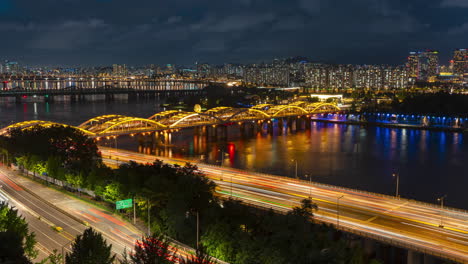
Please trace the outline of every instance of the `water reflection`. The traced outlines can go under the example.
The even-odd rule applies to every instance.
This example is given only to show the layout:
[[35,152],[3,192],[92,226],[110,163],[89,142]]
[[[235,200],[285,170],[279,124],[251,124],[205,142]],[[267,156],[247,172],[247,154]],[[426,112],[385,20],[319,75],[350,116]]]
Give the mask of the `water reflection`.
[[257,133],[243,133],[237,125],[229,127],[227,140],[195,133],[192,129],[181,130],[172,134],[171,145],[161,145],[151,141],[144,146],[138,147],[136,142],[124,137],[119,137],[121,147],[146,153],[179,158],[189,158],[213,164],[228,166],[244,169],[294,177],[295,172],[294,161],[298,160],[298,175],[303,178],[305,174],[312,174],[313,179],[319,182],[389,194],[393,194],[395,184],[391,176],[393,172],[399,172],[401,176],[400,190],[403,196],[433,202],[437,194],[451,193],[451,206],[467,208],[463,185],[468,187],[468,178],[462,161],[467,161],[468,147],[462,143],[463,134],[418,130],[375,127],[362,127],[354,125],[343,125],[312,122],[309,129],[301,130],[286,128],[280,133],[281,127],[276,126],[269,134],[265,128]]

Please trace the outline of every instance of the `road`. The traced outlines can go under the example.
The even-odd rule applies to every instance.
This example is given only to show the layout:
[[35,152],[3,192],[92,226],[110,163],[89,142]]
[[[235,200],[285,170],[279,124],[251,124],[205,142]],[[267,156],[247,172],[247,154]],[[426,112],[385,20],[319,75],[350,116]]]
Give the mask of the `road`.
[[[125,251],[132,251],[136,241],[142,238],[143,233],[132,224],[98,207],[45,186],[20,175],[19,172],[0,167],[0,201],[7,200],[9,204],[15,207],[28,223],[29,229],[36,234],[37,243],[36,247],[39,253],[35,261],[40,261],[51,254],[55,248],[60,253],[66,253],[71,251],[71,245],[77,235],[82,234],[88,225],[100,232],[111,246],[113,252],[119,259]],[[178,258],[188,258],[195,250],[175,240],[170,240],[169,251],[175,253]],[[54,230],[55,226],[63,228],[61,232]],[[228,264],[220,260],[215,260],[220,264]]]
[[[375,238],[399,246],[464,263],[468,263],[468,212],[449,208],[441,208],[436,205],[426,204],[411,200],[399,199],[382,195],[320,184],[306,181],[271,175],[243,171],[235,169],[197,163],[199,169],[203,172],[220,187],[216,190],[220,195],[233,197],[258,206],[284,211],[290,210],[292,206],[298,206],[301,200],[310,196],[318,204],[319,210],[314,214],[317,220],[333,224],[344,230],[365,236]],[[156,158],[168,163],[183,165],[189,160],[163,158],[129,151],[100,147],[104,161],[112,166],[117,166],[120,162],[134,161],[144,163],[152,163]]]

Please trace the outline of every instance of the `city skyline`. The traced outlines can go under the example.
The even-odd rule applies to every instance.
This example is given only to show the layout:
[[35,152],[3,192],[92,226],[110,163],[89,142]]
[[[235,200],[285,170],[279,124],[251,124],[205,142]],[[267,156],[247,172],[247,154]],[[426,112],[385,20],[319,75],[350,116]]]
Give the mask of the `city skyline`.
[[192,64],[197,61],[218,64],[225,62],[240,63],[251,63],[275,58],[302,55],[323,63],[342,64],[401,64],[409,51],[429,48],[441,51],[440,61],[444,64],[452,58],[452,50],[466,47],[468,24],[465,14],[468,6],[464,1],[450,0],[400,3],[386,0],[378,1],[362,0],[351,3],[341,1],[327,2],[319,0],[311,1],[239,1],[231,3],[177,1],[162,5],[145,0],[134,6],[121,0],[91,1],[70,1],[60,2],[51,0],[38,2],[4,0],[0,5],[0,33],[8,39],[0,44],[0,57],[7,57],[32,65],[110,65],[115,63],[133,65],[172,63],[182,65]]

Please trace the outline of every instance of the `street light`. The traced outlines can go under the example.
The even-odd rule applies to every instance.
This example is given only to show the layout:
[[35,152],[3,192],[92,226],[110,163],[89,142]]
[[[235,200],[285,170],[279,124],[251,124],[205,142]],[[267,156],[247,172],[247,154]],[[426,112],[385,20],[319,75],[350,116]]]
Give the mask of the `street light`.
[[147,203],[148,211],[148,236],[151,236],[151,231],[150,216],[150,210],[151,206],[150,204],[150,200],[148,197],[147,199],[148,205]]
[[292,159],[291,162],[295,162],[295,177],[297,180],[298,176],[298,164],[297,159]]
[[198,209],[196,213],[197,223],[197,227],[196,227],[197,229],[196,232],[197,230],[196,235],[196,246],[198,251],[199,247],[199,212]]
[[340,195],[342,196],[337,197],[337,229],[339,229],[339,203],[340,199],[344,197],[344,195]]
[[305,174],[306,178],[308,177],[309,179],[309,199],[311,199],[312,182],[311,181],[312,175],[310,174]]
[[[66,244],[62,246],[62,258],[64,264],[65,262],[65,256],[64,251],[65,247],[69,246],[73,241],[74,243],[74,240],[70,240],[70,241],[66,243]],[[66,249],[69,250],[71,253],[71,250],[70,249]]]
[[396,177],[396,198],[399,198],[399,174],[397,173],[393,173],[392,175],[395,179]]
[[440,216],[440,222],[439,227],[443,228],[444,227],[443,224],[443,212],[444,200],[447,196],[448,195],[444,195],[436,200],[441,203]]

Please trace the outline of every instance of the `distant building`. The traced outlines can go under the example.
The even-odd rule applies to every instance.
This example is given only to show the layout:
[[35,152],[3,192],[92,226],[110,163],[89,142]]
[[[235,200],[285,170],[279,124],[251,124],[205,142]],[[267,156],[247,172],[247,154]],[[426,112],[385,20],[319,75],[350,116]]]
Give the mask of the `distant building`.
[[438,55],[438,51],[430,50],[424,50],[426,51],[410,52],[408,57],[407,66],[410,78],[414,78],[416,80],[426,81],[438,75],[438,66],[439,62]]
[[290,73],[289,68],[281,66],[265,65],[252,65],[244,69],[244,81],[248,83],[259,85],[268,86],[279,86],[290,87]]
[[13,74],[17,74],[21,72],[20,70],[20,66],[19,66],[18,62],[12,61],[8,61],[7,59],[4,64],[2,68],[3,68],[2,71],[4,73]]
[[127,68],[125,64],[121,65],[115,64],[113,64],[112,71],[112,75],[117,76],[127,76],[128,74]]
[[324,89],[337,91],[343,91],[351,89],[381,90],[394,89],[405,89],[408,85],[408,72],[405,66],[396,66],[398,67],[383,65],[362,65],[358,66],[352,65],[337,65],[315,64],[309,64],[306,66],[305,79],[305,86],[315,89]]
[[459,75],[468,74],[468,49],[459,49],[454,51],[453,62],[453,70],[455,74]]

